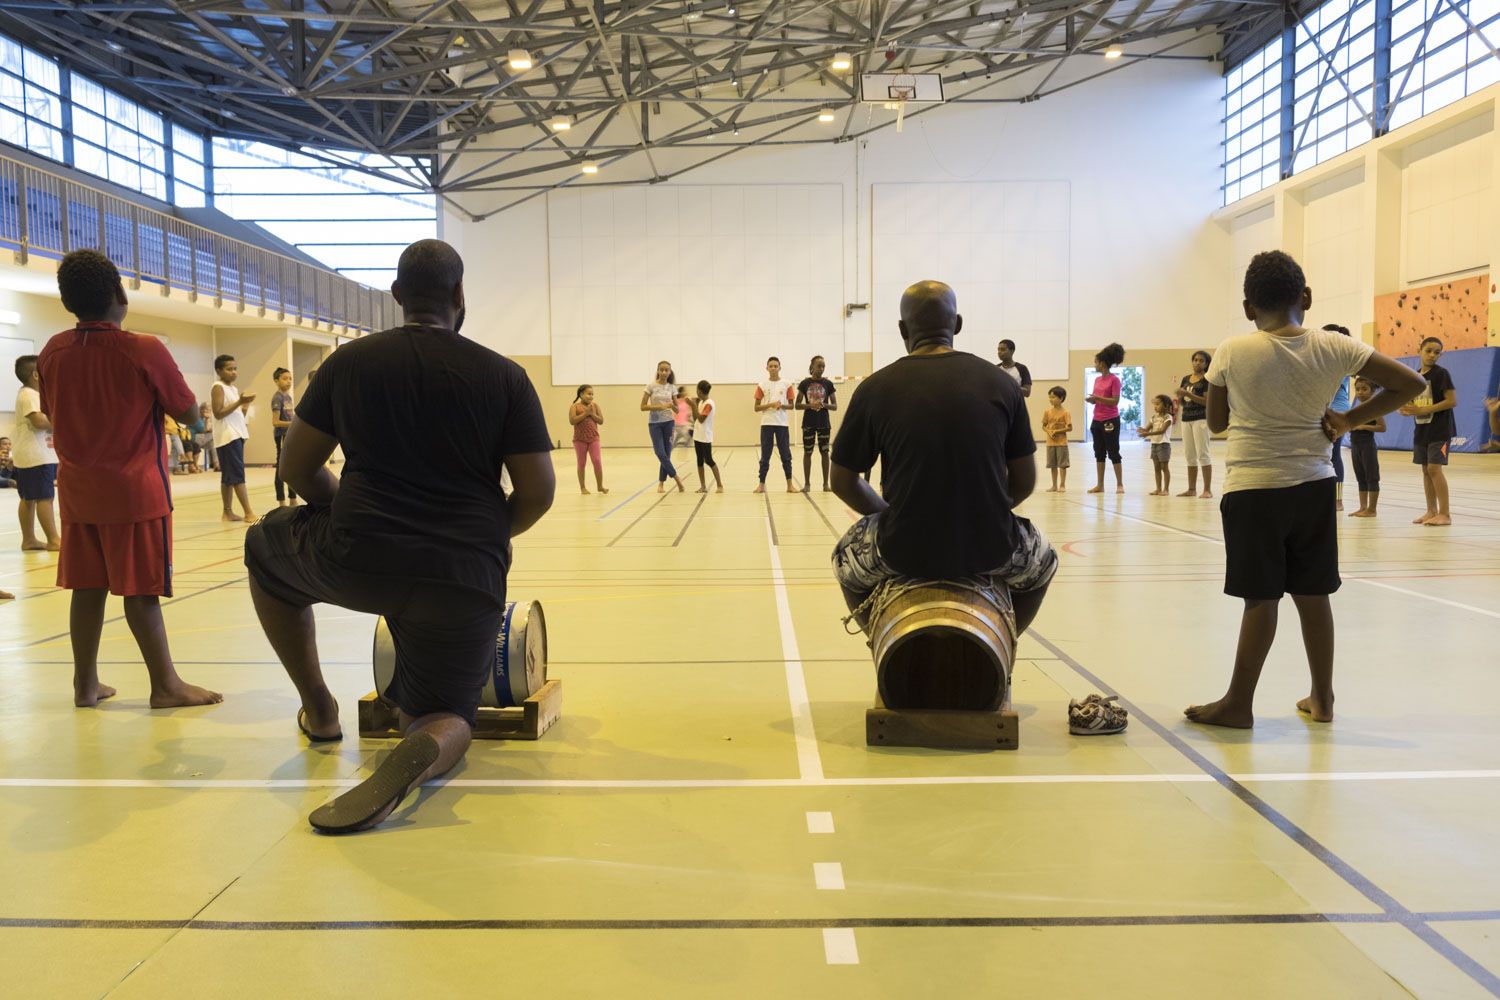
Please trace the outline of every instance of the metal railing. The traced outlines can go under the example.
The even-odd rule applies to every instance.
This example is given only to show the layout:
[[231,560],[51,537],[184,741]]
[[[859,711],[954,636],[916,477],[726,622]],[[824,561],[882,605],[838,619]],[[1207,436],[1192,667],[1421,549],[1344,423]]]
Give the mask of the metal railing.
[[108,255],[125,278],[213,298],[216,304],[231,304],[275,319],[367,332],[388,328],[399,322],[400,311],[391,296],[330,271],[226,236],[16,160],[0,157],[0,247],[11,247],[19,264],[33,255],[57,259],[75,249],[96,249]]

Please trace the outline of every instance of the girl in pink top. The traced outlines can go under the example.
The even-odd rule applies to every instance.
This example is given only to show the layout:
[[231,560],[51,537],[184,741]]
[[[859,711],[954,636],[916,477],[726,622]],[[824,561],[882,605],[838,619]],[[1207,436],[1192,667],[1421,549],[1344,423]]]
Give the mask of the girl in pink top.
[[597,491],[602,494],[609,493],[603,483],[600,433],[598,428],[603,422],[602,411],[594,399],[595,395],[592,386],[584,385],[579,387],[574,403],[570,406],[569,420],[573,427],[573,441],[577,458],[577,473],[581,494],[589,495],[585,479],[586,459],[592,459]]
[[1118,494],[1124,492],[1122,467],[1119,446],[1120,435],[1119,412],[1122,384],[1118,376],[1111,374],[1111,369],[1124,361],[1125,349],[1119,343],[1110,343],[1095,356],[1095,366],[1098,373],[1093,386],[1093,392],[1084,398],[1094,406],[1090,428],[1096,462],[1096,485],[1088,493],[1102,493],[1104,486],[1104,466],[1106,455],[1113,465]]
[[674,404],[675,408],[673,413],[674,425],[672,447],[685,446],[692,444],[692,419],[691,406],[687,398],[685,386],[678,386]]

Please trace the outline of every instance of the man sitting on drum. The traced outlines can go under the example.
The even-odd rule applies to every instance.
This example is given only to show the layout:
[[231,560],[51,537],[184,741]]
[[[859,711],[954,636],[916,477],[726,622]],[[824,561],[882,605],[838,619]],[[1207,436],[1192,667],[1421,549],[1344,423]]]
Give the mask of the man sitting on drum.
[[[352,832],[376,826],[420,783],[449,771],[470,745],[481,689],[494,667],[513,537],[533,526],[553,502],[552,444],[535,390],[520,365],[458,334],[464,318],[463,265],[458,253],[441,241],[425,240],[410,245],[401,256],[391,293],[404,310],[405,324],[343,345],[323,363],[298,403],[283,446],[279,472],[308,505],[275,510],[248,530],[245,546],[254,605],[267,636],[302,698],[297,725],[312,743],[342,738],[338,707],[321,674],[311,605],[326,603],[385,617],[396,649],[394,677],[384,695],[398,706],[405,737],[368,780],[311,813],[310,824],[326,834]],[[347,458],[342,478],[335,477],[325,464],[337,445]],[[508,498],[501,488],[502,465],[515,488]]]
[[[1012,511],[1032,493],[1036,481],[1035,444],[1025,404],[1015,380],[984,359],[954,350],[953,340],[963,327],[953,289],[939,281],[924,281],[907,288],[900,303],[900,329],[908,354],[863,381],[850,399],[832,454],[832,491],[863,517],[836,544],[832,563],[849,607],[862,628],[869,628],[869,610],[862,607],[881,583],[896,576],[936,581],[988,576],[1005,583],[1012,593],[1018,634],[1033,621],[1059,563],[1054,548],[1030,522]],[[862,477],[879,458],[882,464],[883,499]]]

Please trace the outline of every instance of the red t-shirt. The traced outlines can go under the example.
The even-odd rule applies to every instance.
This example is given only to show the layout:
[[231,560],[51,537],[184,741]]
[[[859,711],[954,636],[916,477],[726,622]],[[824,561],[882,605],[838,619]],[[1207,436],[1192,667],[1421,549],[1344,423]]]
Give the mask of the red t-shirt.
[[54,440],[59,459],[61,517],[72,523],[126,524],[163,518],[172,509],[162,415],[178,416],[197,410],[197,401],[165,346],[154,338],[126,332],[108,322],[88,322],[53,336],[39,356],[42,408],[54,425]]

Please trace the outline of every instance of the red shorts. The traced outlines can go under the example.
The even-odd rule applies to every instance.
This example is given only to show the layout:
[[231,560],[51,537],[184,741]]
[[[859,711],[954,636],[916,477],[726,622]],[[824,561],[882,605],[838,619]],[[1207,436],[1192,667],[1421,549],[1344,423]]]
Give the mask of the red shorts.
[[127,524],[105,524],[75,523],[63,519],[57,586],[71,590],[107,589],[116,596],[172,596],[171,518],[170,514],[161,519]]

